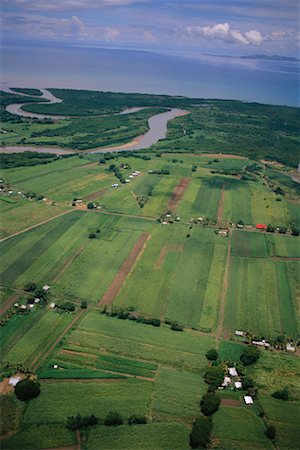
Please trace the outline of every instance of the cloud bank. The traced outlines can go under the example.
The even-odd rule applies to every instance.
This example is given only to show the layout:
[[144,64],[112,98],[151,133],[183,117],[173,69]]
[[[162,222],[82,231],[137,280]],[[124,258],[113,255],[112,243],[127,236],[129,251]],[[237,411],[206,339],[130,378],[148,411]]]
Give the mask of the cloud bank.
[[186,34],[192,37],[201,37],[213,40],[217,39],[225,42],[237,44],[246,45],[260,46],[265,39],[259,31],[255,30],[251,30],[244,32],[244,33],[237,29],[232,29],[229,24],[226,22],[210,26],[189,26],[185,27]]

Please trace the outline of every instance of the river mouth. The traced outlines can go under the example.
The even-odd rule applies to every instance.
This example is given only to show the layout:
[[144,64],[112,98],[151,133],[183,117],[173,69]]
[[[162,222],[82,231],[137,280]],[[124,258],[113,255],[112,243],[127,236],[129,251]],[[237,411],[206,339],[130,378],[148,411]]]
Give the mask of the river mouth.
[[[15,145],[11,146],[4,146],[0,147],[0,153],[17,153],[29,151],[34,152],[55,154],[59,155],[83,153],[85,154],[89,153],[93,154],[111,152],[119,152],[139,150],[143,150],[148,148],[157,143],[158,141],[166,138],[167,130],[167,124],[169,120],[189,114],[189,111],[176,108],[173,108],[168,111],[163,113],[155,114],[148,119],[148,125],[149,129],[145,134],[138,136],[130,142],[122,145],[94,148],[82,151],[76,151],[76,150],[53,146],[49,147],[45,146],[23,145],[19,146]],[[38,118],[55,118],[57,119],[70,118],[73,116],[54,116],[27,112],[22,110],[23,103],[15,103],[7,106],[6,110],[11,113],[25,117]],[[43,93],[43,98],[49,100],[49,104],[61,102],[62,100],[53,96],[50,92],[44,89],[40,89]],[[117,114],[132,114],[146,107],[136,107],[134,108],[128,108]],[[15,93],[13,90],[9,92]]]

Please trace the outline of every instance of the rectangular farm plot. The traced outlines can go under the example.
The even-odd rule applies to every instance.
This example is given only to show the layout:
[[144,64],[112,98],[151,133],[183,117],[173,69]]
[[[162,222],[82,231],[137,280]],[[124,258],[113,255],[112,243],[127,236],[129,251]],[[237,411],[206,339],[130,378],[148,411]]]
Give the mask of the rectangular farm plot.
[[180,217],[185,219],[202,216],[212,218],[217,218],[218,207],[220,199],[222,187],[222,180],[218,177],[206,177],[202,178],[193,178],[186,190],[182,201],[181,201],[177,212]]
[[201,375],[187,372],[177,371],[168,368],[160,368],[154,388],[152,407],[152,416],[154,421],[172,421],[170,422],[182,421],[188,423],[192,423],[199,411],[199,400],[207,389]]
[[233,256],[246,257],[268,257],[268,251],[265,234],[264,233],[235,230],[232,234],[232,246],[231,253]]
[[125,417],[133,414],[144,415],[148,413],[148,406],[152,389],[152,382],[133,379],[121,379],[115,382],[107,382],[103,380],[84,382],[41,382],[41,393],[39,397],[31,401],[24,418],[24,424],[28,425],[39,424],[65,423],[68,415],[76,415],[79,411],[82,416],[93,414],[100,418],[104,418],[112,409],[117,411]]
[[189,429],[184,425],[177,423],[150,423],[144,425],[132,426],[124,425],[116,427],[109,427],[103,426],[93,427],[90,431],[86,448],[88,450],[99,450],[99,441],[106,450],[142,449],[145,450],[157,449],[162,450],[173,450],[177,449],[184,450],[189,450]]
[[[139,176],[134,178],[130,184],[122,185],[115,189],[108,190],[101,199],[101,204],[106,210],[114,212],[119,212],[147,216],[157,217],[158,214],[166,209],[169,202],[178,179],[173,177],[145,174],[140,174]],[[139,199],[143,197],[147,201],[141,209]]]
[[[289,226],[289,214],[286,202],[284,201],[279,202],[275,200],[277,196],[275,193],[268,191],[265,186],[259,185],[256,183],[248,183],[251,191],[251,207],[253,223],[261,223],[272,224],[276,226]],[[249,207],[250,210],[250,204]]]
[[[186,228],[180,225],[165,227],[158,226],[154,233],[137,265],[128,277],[115,303],[121,306],[133,306],[143,314],[174,320],[189,326],[198,327],[200,322],[203,327],[211,329],[215,324],[220,288],[221,290],[223,269],[222,264],[225,260],[226,242],[217,237],[211,229],[194,228],[189,239],[185,236]],[[221,264],[212,265],[212,263],[221,260]],[[212,288],[213,280],[216,285]]]
[[[140,226],[135,227],[134,220],[125,219],[115,216],[103,215],[99,215],[98,220],[101,218],[99,225],[100,229],[99,238],[89,240],[86,235],[87,244],[69,268],[65,271],[57,282],[55,292],[61,296],[65,295],[83,299],[91,303],[99,303],[109,287],[116,277],[126,259],[130,255],[143,233],[140,229]],[[152,223],[145,222],[141,225],[146,229],[152,228]],[[135,263],[134,257],[131,264]]]
[[230,262],[229,279],[229,285],[226,297],[224,328],[231,330],[235,329],[253,332],[267,337],[284,332],[288,332],[295,336],[297,332],[296,311],[294,305],[293,294],[289,286],[288,276],[280,262],[266,259],[232,257]]
[[55,216],[63,212],[66,208],[62,206],[45,204],[45,202],[37,201],[31,201],[23,199],[18,199],[15,203],[11,204],[0,202],[0,213],[1,217],[0,228],[0,238],[2,238],[10,235]]
[[74,318],[75,316],[71,314],[60,314],[53,311],[48,311],[38,321],[33,324],[32,328],[27,331],[15,344],[8,352],[5,356],[5,360],[15,365],[22,364],[27,367],[30,366],[37,361],[38,357],[43,355],[45,352],[68,325]]
[[273,449],[272,445],[264,433],[265,429],[265,425],[253,410],[245,406],[237,407],[221,406],[214,416],[213,439],[216,442],[215,447],[219,448],[234,449],[247,449],[252,450],[261,449]]
[[208,336],[198,336],[188,333],[177,333],[164,326],[158,328],[150,325],[141,324],[127,320],[123,320],[121,325],[120,319],[112,318],[101,315],[99,312],[90,312],[81,320],[77,329],[70,333],[67,340],[64,345],[65,349],[77,352],[85,352],[96,354],[107,352],[133,359],[148,361],[152,363],[162,363],[177,367],[181,370],[201,370],[206,364],[205,352],[213,345],[213,339]]
[[2,256],[1,261],[1,279],[3,284],[12,284],[17,283],[18,278],[50,247],[81,218],[82,212],[74,212],[55,219],[41,226],[28,231],[25,233],[11,238],[0,243],[0,247]]
[[222,218],[223,222],[231,222],[235,223],[239,220],[243,220],[247,224],[252,224],[253,220],[251,210],[251,195],[249,186],[248,182],[235,179],[224,179],[224,186],[225,192],[223,210],[223,216]]

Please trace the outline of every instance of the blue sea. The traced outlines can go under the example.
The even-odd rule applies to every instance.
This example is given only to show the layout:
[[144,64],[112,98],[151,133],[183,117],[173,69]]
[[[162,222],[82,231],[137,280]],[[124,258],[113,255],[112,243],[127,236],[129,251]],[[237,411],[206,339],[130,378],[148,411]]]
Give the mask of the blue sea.
[[73,47],[25,46],[9,44],[3,46],[1,54],[2,68],[2,84],[18,87],[48,87],[72,88],[121,92],[133,92],[178,95],[201,98],[239,99],[244,101],[295,106],[300,106],[299,71],[299,62],[291,61],[278,61],[243,59],[235,57],[227,57],[203,55],[195,56],[173,56],[142,51]]

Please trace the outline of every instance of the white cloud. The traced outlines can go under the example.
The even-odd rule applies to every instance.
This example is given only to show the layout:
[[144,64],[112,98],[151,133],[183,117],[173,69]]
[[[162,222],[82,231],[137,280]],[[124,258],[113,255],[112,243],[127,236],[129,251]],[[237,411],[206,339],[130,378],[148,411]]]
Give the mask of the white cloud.
[[109,27],[108,26],[105,30],[104,39],[108,41],[112,41],[118,38],[120,34],[120,31],[115,28]]
[[198,36],[213,40],[217,39],[225,42],[246,45],[260,46],[265,39],[259,31],[255,30],[251,30],[244,32],[244,33],[237,29],[232,29],[227,22],[222,24],[222,23],[211,26],[191,26],[185,27],[185,31],[189,36],[194,37]]

